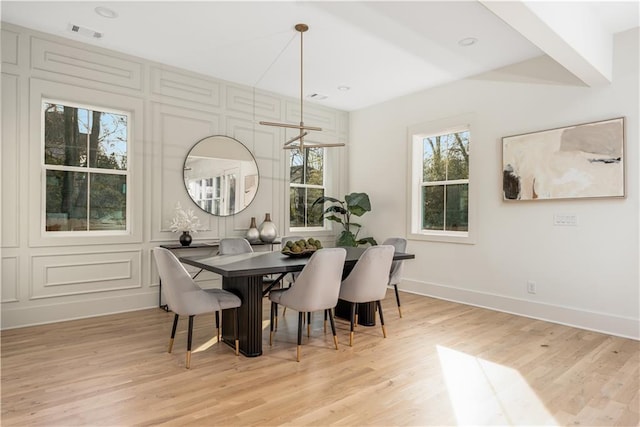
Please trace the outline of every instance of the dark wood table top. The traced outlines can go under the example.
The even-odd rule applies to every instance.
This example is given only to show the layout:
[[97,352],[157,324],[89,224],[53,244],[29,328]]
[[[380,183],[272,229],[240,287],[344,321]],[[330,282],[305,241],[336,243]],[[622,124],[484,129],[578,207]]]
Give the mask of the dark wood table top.
[[[279,252],[257,252],[245,254],[218,256],[185,256],[179,258],[181,262],[190,265],[219,274],[225,277],[238,277],[264,275],[299,271],[303,269],[309,258],[305,257],[301,258],[288,256],[283,254]],[[355,264],[366,248],[362,247],[355,248],[346,247],[347,252],[345,265]],[[393,260],[399,260],[414,259],[416,255],[405,253],[395,252]]]

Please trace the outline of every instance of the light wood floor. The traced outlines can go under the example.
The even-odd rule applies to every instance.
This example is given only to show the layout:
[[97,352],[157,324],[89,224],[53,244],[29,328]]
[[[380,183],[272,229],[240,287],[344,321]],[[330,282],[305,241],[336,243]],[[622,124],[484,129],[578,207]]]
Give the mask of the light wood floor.
[[337,321],[340,350],[333,350],[331,334],[323,334],[321,314],[314,315],[311,339],[304,339],[301,363],[295,363],[296,313],[289,310],[278,331],[274,345],[268,346],[268,312],[265,308],[264,356],[257,358],[236,357],[228,346],[214,342],[213,316],[196,316],[193,353],[191,370],[185,370],[186,321],[180,323],[173,354],[165,353],[173,315],[156,309],[5,331],[1,335],[1,426],[142,425],[411,425],[639,425],[639,342],[492,311],[403,293],[404,318],[399,318],[391,290],[383,306],[389,335],[384,340],[379,327],[357,327],[354,347],[348,347],[348,323]]

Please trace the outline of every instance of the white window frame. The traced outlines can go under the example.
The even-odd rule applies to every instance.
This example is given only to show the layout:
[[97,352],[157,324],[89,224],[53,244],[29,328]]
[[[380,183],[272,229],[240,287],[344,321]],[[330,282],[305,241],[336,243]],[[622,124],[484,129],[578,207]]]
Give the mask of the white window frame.
[[[287,155],[287,174],[289,186],[288,187],[287,199],[288,201],[287,206],[290,207],[290,188],[297,188],[324,189],[325,196],[327,196],[328,187],[327,184],[327,160],[328,152],[326,148],[322,148],[323,152],[322,158],[323,162],[322,168],[323,170],[323,186],[306,184],[290,183],[290,154]],[[305,227],[289,227],[290,234],[296,233],[317,232],[323,232],[328,230],[327,223],[329,221],[323,220],[323,226]],[[290,209],[286,209],[287,215],[289,215]],[[290,216],[287,221],[290,222]]]
[[[130,234],[131,222],[131,193],[129,190],[131,186],[131,164],[128,162],[131,157],[131,136],[130,132],[131,116],[130,112],[99,106],[43,97],[41,107],[41,147],[42,205],[45,209],[41,218],[41,233],[46,236],[56,238],[75,236],[97,236],[112,235],[114,236]],[[44,103],[54,104],[92,111],[97,111],[121,115],[127,117],[127,171],[96,168],[87,166],[88,167],[56,165],[46,164],[44,160],[45,142],[45,118]],[[62,231],[46,231],[47,222],[46,213],[46,175],[48,170],[78,172],[90,174],[117,175],[125,176],[127,189],[126,196],[126,226],[124,230],[84,230]]]
[[[143,155],[144,151],[143,134],[144,101],[140,98],[111,92],[37,79],[31,79],[29,83],[29,100],[28,105],[29,115],[28,150],[30,178],[26,186],[26,190],[29,208],[28,213],[29,245],[33,247],[117,244],[141,243],[143,239],[143,205],[145,198],[143,190]],[[98,99],[100,107],[108,111],[125,112],[129,115],[128,134],[129,140],[127,165],[130,175],[127,191],[128,195],[127,214],[129,231],[125,234],[119,229],[117,233],[105,231],[109,234],[97,234],[97,232],[59,232],[65,235],[44,232],[41,223],[46,211],[42,195],[43,189],[42,166],[43,161],[42,135],[43,130],[42,119],[42,101],[46,100],[61,100],[76,105],[91,105]]]
[[[469,114],[436,120],[408,127],[408,188],[410,192],[407,223],[408,227],[407,234],[409,239],[427,241],[453,243],[476,244],[475,232],[476,224],[475,214],[476,198],[473,182],[474,182],[473,166],[474,162],[472,152],[473,127],[474,115]],[[469,130],[469,179],[431,182],[427,185],[468,183],[468,231],[429,230],[422,229],[422,189],[424,185],[423,180],[423,140],[428,137],[455,133]]]

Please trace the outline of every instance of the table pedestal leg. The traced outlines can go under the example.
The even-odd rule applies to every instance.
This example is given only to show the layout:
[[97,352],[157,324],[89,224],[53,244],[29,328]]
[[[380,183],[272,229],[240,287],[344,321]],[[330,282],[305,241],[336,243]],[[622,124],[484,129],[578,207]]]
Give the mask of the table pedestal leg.
[[[254,357],[262,355],[262,276],[252,276],[233,278],[223,277],[223,289],[232,292],[240,297],[242,304],[238,309],[238,317],[239,349],[242,354],[248,357]],[[223,341],[234,348],[233,310],[224,310],[222,317],[222,335]]]

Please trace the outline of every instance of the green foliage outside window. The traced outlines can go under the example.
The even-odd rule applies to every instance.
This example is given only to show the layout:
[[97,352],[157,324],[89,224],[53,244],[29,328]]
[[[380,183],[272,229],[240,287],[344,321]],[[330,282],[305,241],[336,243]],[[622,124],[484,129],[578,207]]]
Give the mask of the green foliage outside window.
[[318,198],[324,196],[324,149],[320,148],[307,148],[302,152],[296,149],[290,151],[290,227],[323,227],[323,218],[321,213],[310,209],[314,201]]
[[469,157],[469,131],[463,131],[454,133],[425,137],[423,141],[423,172],[422,195],[422,229],[429,230],[458,231],[468,231],[468,213]]
[[56,231],[126,230],[126,218],[128,117],[124,115],[53,103],[43,102],[44,126],[44,162],[46,173],[46,231]]

